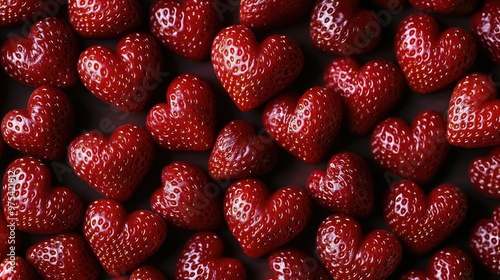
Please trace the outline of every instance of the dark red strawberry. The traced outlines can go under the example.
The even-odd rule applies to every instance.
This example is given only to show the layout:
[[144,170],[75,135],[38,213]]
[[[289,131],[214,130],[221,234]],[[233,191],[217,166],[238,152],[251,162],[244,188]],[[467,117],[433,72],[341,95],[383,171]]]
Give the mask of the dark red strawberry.
[[256,134],[253,125],[247,121],[241,120],[235,120],[224,126],[219,133],[211,153],[208,164],[209,173],[212,178],[219,180],[238,179],[262,175],[273,169],[277,161],[278,149],[276,145],[270,137],[261,133]]
[[101,272],[100,266],[83,236],[73,233],[65,233],[47,239],[31,246],[26,252],[26,259],[29,264],[36,269],[43,279],[60,279],[85,280],[98,279]]
[[390,232],[383,230],[374,230],[364,235],[360,224],[354,219],[344,214],[335,214],[328,217],[322,222],[317,231],[316,238],[316,249],[320,259],[334,279],[387,279],[394,271],[401,261],[402,253],[402,247],[397,237]]
[[445,14],[454,15],[462,15],[470,13],[474,10],[479,2],[475,0],[409,0],[410,4],[416,8],[428,12]]
[[237,280],[246,280],[246,275],[245,268],[241,262],[234,258],[223,257],[224,246],[223,241],[220,236],[211,232],[201,232],[193,235],[185,244],[177,262],[175,275],[175,279],[181,280],[200,279],[214,279]]
[[15,229],[31,233],[44,234],[54,234],[69,231],[79,226],[83,215],[83,206],[79,197],[72,191],[65,187],[52,187],[50,170],[46,165],[39,160],[31,157],[22,157],[11,162],[4,173],[3,183],[2,202],[4,214],[7,221],[15,223]]
[[264,110],[262,118],[264,126],[271,137],[284,149],[297,158],[308,163],[313,163],[318,162],[323,159],[333,143],[341,127],[343,116],[342,104],[339,95],[328,89],[323,87],[313,87],[305,92],[300,98],[292,94],[281,95],[269,102]]
[[496,148],[492,150],[489,156],[476,158],[470,165],[469,174],[472,185],[480,192],[488,196],[495,198],[500,198],[500,147],[496,147]]
[[333,212],[346,214],[359,217],[366,216],[372,213],[373,209],[374,191],[373,179],[369,168],[364,159],[355,153],[349,152],[341,152],[334,155],[328,163],[327,171],[319,170],[313,171],[308,178],[306,186],[307,191],[314,201],[323,207]]
[[92,46],[86,49],[80,56],[78,60],[78,73],[83,83],[88,90],[102,101],[106,102],[123,111],[138,112],[143,110],[153,91],[161,81],[160,73],[162,62],[162,55],[160,46],[153,37],[152,35],[145,33],[133,33],[124,37],[119,41],[115,51],[101,45]]
[[451,145],[468,148],[474,148],[500,145],[500,100],[496,99],[497,95],[495,84],[490,76],[478,73],[473,73],[461,79],[455,87],[452,94],[448,109],[447,132],[447,137],[448,141]]
[[129,214],[121,204],[111,199],[102,199],[92,202],[88,207],[85,216],[83,226],[83,233],[92,250],[107,273],[115,277],[120,276],[136,268],[149,257],[158,250],[165,240],[167,232],[167,228],[164,220],[159,216],[147,210],[138,210]]
[[318,0],[314,6],[310,20],[309,31],[312,42],[319,50],[338,55],[345,56],[357,55],[367,53],[376,47],[380,40],[382,32],[382,28],[373,13],[365,9],[360,9],[360,0]]
[[494,210],[490,219],[479,219],[474,226],[471,232],[470,241],[470,246],[473,254],[487,270],[497,275],[500,275],[500,254],[499,256],[500,248],[500,206],[497,206]]
[[224,209],[225,219],[231,232],[239,243],[245,254],[253,258],[258,258],[282,246],[297,236],[305,227],[308,223],[312,212],[312,204],[304,190],[294,187],[284,187],[271,194],[264,183],[256,179],[243,179],[230,185],[226,192],[224,200]]
[[272,28],[285,25],[295,21],[307,13],[310,7],[315,2],[312,0],[295,0],[289,1],[281,0],[242,0],[239,6],[239,21],[244,25],[248,26],[248,27],[257,29]]
[[209,56],[212,43],[213,40],[222,27],[222,21],[218,14],[216,0],[185,0],[180,2],[173,0],[155,0],[151,5],[149,16],[149,24],[151,32],[168,48],[175,53],[190,60],[202,60]]
[[149,112],[146,122],[146,128],[156,143],[157,143],[163,148],[170,150],[193,151],[203,151],[211,148],[215,139],[215,114],[216,106],[213,93],[210,84],[203,78],[195,74],[182,74],[174,79],[169,86],[167,90],[166,97],[167,103],[161,103],[154,106]]
[[339,94],[344,104],[345,122],[348,130],[357,135],[363,135],[369,133],[397,103],[403,91],[405,83],[404,78],[399,68],[391,62],[381,59],[369,61],[360,67],[357,61],[352,58],[336,58],[328,64],[324,72],[324,82],[326,87]]
[[47,160],[52,160],[59,159],[65,155],[67,145],[71,139],[74,121],[74,113],[72,104],[66,93],[56,88],[48,86],[43,86],[34,90],[28,101],[27,109],[18,109],[8,112],[4,117],[1,125],[2,135],[8,145],[24,153]]
[[124,201],[131,197],[137,187],[142,181],[152,164],[154,153],[154,144],[147,132],[144,128],[138,126],[127,124],[117,128],[109,137],[98,131],[94,131],[83,133],[74,139],[70,144],[68,150],[69,163],[75,171],[78,176],[80,177],[92,187],[107,197],[120,201]]
[[164,275],[162,271],[155,267],[150,265],[145,265],[133,270],[129,277],[122,276],[122,277],[115,278],[115,280],[167,280],[166,276]]
[[472,66],[476,58],[477,53],[475,39],[467,30],[457,27],[449,28],[442,32],[440,30],[437,22],[432,16],[425,14],[417,13],[409,16],[402,21],[398,27],[395,39],[395,47],[397,60],[405,76],[408,85],[415,93],[426,94],[435,92],[455,82],[463,76]]
[[377,163],[386,170],[391,172],[401,177],[413,180],[419,183],[428,183],[434,176],[444,160],[449,150],[449,145],[446,139],[446,123],[442,115],[434,111],[429,110],[420,113],[415,117],[410,126],[406,124],[403,120],[397,117],[391,117],[381,122],[374,130],[371,137],[371,150],[374,158]]
[[71,24],[79,35],[86,38],[99,38],[120,37],[135,30],[140,23],[141,17],[141,8],[138,0],[68,0],[68,9],[69,19]]
[[11,280],[35,280],[40,279],[32,267],[22,258],[18,256],[14,256],[10,257],[4,259],[0,264],[0,279]]
[[496,0],[486,0],[481,10],[473,15],[471,21],[471,29],[473,33],[489,56],[495,63],[500,64],[500,29],[496,28],[500,25],[500,2]]
[[462,223],[467,211],[467,200],[465,195],[462,190],[450,184],[443,184],[433,189],[427,196],[417,184],[409,180],[403,180],[392,185],[384,202],[384,217],[387,223],[392,230],[411,253],[417,255],[421,255],[430,251],[450,235]]
[[222,85],[239,109],[243,111],[248,111],[257,107],[274,95],[281,91],[294,81],[301,72],[304,62],[303,54],[299,45],[292,39],[283,35],[271,35],[262,42],[258,42],[254,34],[249,28],[242,25],[234,25],[225,28],[217,34],[212,46],[211,57],[215,73]]
[[20,23],[31,23],[35,21],[42,12],[46,6],[46,2],[52,2],[48,0],[30,0],[20,1],[4,0],[0,0],[0,10],[3,13],[0,13],[0,27],[22,24]]
[[31,28],[28,37],[17,36],[10,39],[3,44],[0,51],[0,60],[3,70],[14,80],[32,87],[37,87],[45,85],[57,87],[68,87],[72,86],[77,82],[78,78],[76,66],[78,57],[78,47],[76,34],[68,23],[61,19],[55,18],[48,18],[35,23]]
[[328,273],[319,261],[301,250],[295,249],[281,249],[270,254],[268,258],[268,263],[270,268],[273,272],[273,276],[267,279],[270,280],[326,280],[330,279]]

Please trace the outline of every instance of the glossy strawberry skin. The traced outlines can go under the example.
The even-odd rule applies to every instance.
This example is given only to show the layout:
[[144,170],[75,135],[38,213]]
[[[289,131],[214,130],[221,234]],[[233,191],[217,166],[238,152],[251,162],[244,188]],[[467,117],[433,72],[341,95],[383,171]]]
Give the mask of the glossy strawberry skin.
[[268,258],[268,264],[274,275],[266,280],[293,280],[297,279],[306,280],[326,280],[330,279],[328,273],[319,261],[314,258],[303,251],[298,249],[284,249],[280,249],[271,253]]
[[9,257],[4,259],[0,264],[0,279],[17,280],[35,280],[40,279],[32,267],[22,258],[18,256],[13,257]]
[[484,2],[482,9],[473,15],[471,21],[471,30],[480,43],[480,47],[484,49],[488,55],[496,64],[500,64],[500,31],[496,27],[500,25],[500,2],[493,0],[488,0]]
[[0,11],[2,11],[2,14],[0,14],[0,26],[2,27],[16,25],[20,24],[24,22],[31,22],[36,18],[35,16],[43,10],[48,0],[32,0],[22,1],[0,0]]
[[439,29],[438,23],[432,16],[425,14],[417,13],[411,15],[406,18],[399,24],[395,38],[395,48],[397,60],[402,70],[408,85],[412,91],[421,94],[428,94],[438,91],[455,82],[463,76],[471,67],[475,61],[477,53],[476,45],[474,37],[466,30],[458,27],[450,28],[442,32]]
[[211,51],[212,64],[216,75],[223,87],[241,111],[249,111],[257,107],[274,95],[280,92],[293,82],[301,72],[304,62],[303,54],[299,45],[292,39],[283,35],[271,35],[262,42],[258,42],[254,34],[249,28],[242,25],[232,25],[221,30],[214,39]]
[[477,260],[489,271],[497,275],[500,275],[500,257],[498,252],[500,252],[500,206],[498,206],[494,209],[490,219],[479,219],[473,227],[471,233],[469,242],[472,253]]
[[124,276],[115,278],[115,280],[167,280],[166,276],[157,268],[153,266],[149,265],[145,265],[133,270],[129,277]]
[[477,7],[478,1],[472,0],[437,0],[439,1],[433,0],[409,0],[410,4],[416,8],[425,11],[433,13],[447,14],[452,15],[462,15],[470,13]]
[[242,0],[239,6],[239,21],[244,25],[254,29],[268,29],[292,23],[309,11],[309,7],[315,2],[311,0],[276,1],[268,0],[261,1],[257,0]]
[[471,164],[469,170],[469,174],[470,180],[473,186],[480,192],[488,196],[495,198],[500,198],[500,147],[496,147],[496,148],[492,150],[489,156],[476,158]]

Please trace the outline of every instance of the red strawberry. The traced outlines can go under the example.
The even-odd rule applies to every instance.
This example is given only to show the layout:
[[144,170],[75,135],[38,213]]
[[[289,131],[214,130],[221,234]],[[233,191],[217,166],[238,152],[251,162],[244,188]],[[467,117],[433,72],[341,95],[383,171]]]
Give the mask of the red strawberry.
[[324,80],[326,87],[339,94],[343,102],[346,116],[345,119],[348,130],[357,135],[363,135],[369,133],[396,104],[398,101],[403,91],[405,83],[404,78],[399,68],[391,62],[384,60],[373,60],[360,67],[357,61],[352,58],[336,58],[328,64],[324,72]]
[[75,171],[77,175],[92,187],[107,197],[120,201],[124,201],[130,198],[136,188],[142,181],[152,164],[154,153],[154,144],[147,132],[144,128],[128,124],[119,127],[108,137],[101,132],[95,131],[84,133],[75,138],[70,144],[68,150],[69,163]]
[[249,122],[242,120],[234,120],[225,126],[219,133],[211,153],[208,164],[209,172],[212,178],[219,180],[238,179],[262,175],[272,170],[277,161],[278,150],[276,145],[269,136],[255,133],[253,126]]
[[144,265],[132,271],[130,277],[120,277],[114,279],[116,280],[167,280],[166,276],[157,268],[153,266],[149,265]]
[[166,97],[167,103],[161,103],[154,106],[149,112],[146,122],[146,128],[153,138],[161,147],[171,150],[203,151],[211,148],[215,139],[215,113],[216,107],[212,90],[210,85],[206,80],[195,74],[184,74],[175,78],[168,87]]
[[147,210],[138,210],[129,214],[121,204],[111,199],[101,199],[93,202],[88,206],[85,216],[83,226],[83,232],[92,250],[107,273],[115,277],[120,276],[132,270],[137,267],[150,256],[155,253],[165,240],[167,232],[167,228],[163,219],[157,215]]
[[408,85],[414,92],[422,94],[428,94],[439,90],[453,83],[459,79],[470,69],[476,58],[476,45],[475,40],[471,34],[466,30],[458,27],[450,28],[440,33],[438,24],[434,18],[430,15],[417,13],[411,15],[406,18],[399,24],[396,35],[395,44],[396,56],[404,74]]
[[282,249],[269,254],[268,261],[269,266],[273,272],[273,277],[267,279],[270,280],[294,280],[298,279],[305,280],[326,280],[330,279],[328,273],[319,261],[310,256],[306,253],[297,249]]
[[295,80],[301,71],[304,63],[303,54],[298,44],[292,39],[283,35],[271,35],[262,42],[258,42],[251,30],[243,25],[234,25],[225,28],[217,34],[212,46],[211,57],[215,73],[222,85],[239,109],[243,111],[248,111],[257,107],[274,95],[280,92]]
[[232,258],[222,257],[224,248],[223,240],[217,234],[210,232],[201,232],[195,234],[186,242],[177,262],[175,275],[175,279],[181,280],[200,279],[214,279],[237,280],[242,280],[246,279],[246,272],[244,266],[239,260]]
[[273,0],[242,0],[239,6],[239,20],[242,24],[256,29],[272,28],[285,25],[294,22],[309,11],[309,7],[315,2],[312,0],[297,0],[287,1],[283,0],[279,1]]
[[22,36],[14,37],[3,44],[0,53],[1,64],[3,69],[10,77],[19,82],[32,87],[38,87],[43,85],[47,85],[57,87],[69,87],[73,85],[77,82],[78,78],[76,67],[78,56],[77,36],[69,24],[62,19],[52,18],[47,18],[36,23],[31,27],[28,38]]
[[29,23],[34,21],[38,17],[36,17],[44,8],[47,4],[44,2],[49,2],[49,0],[38,0],[20,1],[4,0],[0,0],[0,11],[3,11],[0,14],[0,27],[15,25],[23,23]]
[[495,63],[500,64],[500,29],[496,28],[500,25],[500,3],[496,0],[486,0],[481,10],[472,16],[471,27],[472,32],[476,37],[486,51],[490,58],[492,58]]
[[67,95],[59,89],[48,86],[43,86],[34,90],[28,101],[27,109],[12,110],[3,117],[1,128],[3,137],[8,145],[22,152],[47,160],[54,160],[63,157],[66,152],[66,147],[70,140],[74,122],[74,118],[73,105]]
[[453,91],[448,109],[447,137],[448,141],[451,145],[468,148],[474,148],[500,145],[500,100],[496,99],[497,95],[497,91],[491,77],[484,74],[474,73],[465,77],[458,82]]
[[400,243],[396,236],[390,232],[383,230],[373,230],[364,236],[360,224],[354,219],[344,214],[334,214],[326,218],[320,225],[316,235],[316,248],[320,259],[334,279],[386,279],[392,274],[401,261],[402,252],[402,248]]
[[314,87],[306,91],[300,98],[290,94],[282,95],[269,102],[263,113],[263,124],[267,131],[281,147],[297,158],[308,163],[313,163],[318,162],[323,159],[333,143],[340,129],[343,116],[342,104],[339,95],[324,87]]
[[162,56],[160,46],[151,35],[144,33],[133,33],[124,37],[119,41],[115,52],[108,48],[102,45],[92,46],[86,49],[80,56],[78,60],[78,73],[83,83],[88,90],[102,101],[106,102],[123,111],[138,112],[143,110],[153,91],[157,86],[161,80],[160,73],[162,62]]
[[224,220],[222,209],[222,202],[218,195],[218,186],[208,180],[204,173],[196,166],[187,162],[176,161],[168,165],[163,168],[161,177],[162,183],[162,187],[158,189],[152,194],[151,201],[151,208],[157,213],[176,226],[193,230],[209,230],[214,229],[222,224]]
[[462,190],[450,184],[443,184],[433,189],[427,196],[417,184],[409,180],[403,180],[392,185],[384,203],[384,217],[388,225],[412,254],[419,255],[429,252],[437,245],[451,234],[462,223],[467,211],[467,200],[465,195]]
[[301,189],[294,187],[285,187],[281,188],[274,193],[270,194],[265,184],[257,179],[245,179],[236,182],[230,185],[226,192],[224,200],[224,212],[226,221],[230,230],[239,243],[245,254],[253,258],[258,258],[280,247],[288,242],[298,235],[305,227],[309,221],[312,210],[312,204],[308,197],[306,192]]
[[438,280],[445,279],[468,280],[474,279],[473,275],[474,268],[471,260],[468,255],[459,249],[450,247],[442,249],[434,253],[428,266],[427,270],[423,271],[419,270],[413,270],[406,273],[401,277],[401,280]]
[[480,157],[475,159],[470,165],[469,174],[472,185],[480,192],[488,196],[496,198],[500,198],[500,147],[495,147],[497,148],[493,149],[488,157]]
[[402,119],[395,117],[391,117],[381,122],[374,130],[371,137],[371,151],[376,162],[385,169],[401,177],[413,180],[419,183],[427,183],[432,179],[444,160],[449,150],[449,145],[446,139],[446,123],[442,115],[434,111],[429,110],[420,113],[416,116],[409,127]]
[[28,263],[36,269],[43,279],[66,279],[83,280],[98,279],[101,272],[99,264],[82,235],[71,233],[57,235],[31,246],[26,253],[26,259]]
[[119,37],[131,32],[139,26],[141,18],[141,11],[139,1],[135,0],[68,0],[68,12],[70,22],[78,34],[86,38],[96,38]]
[[191,60],[202,60],[209,56],[213,39],[221,29],[222,23],[219,17],[215,0],[185,0],[181,2],[173,0],[155,0],[151,6],[149,14],[149,24],[151,32],[168,48],[177,54]]
[[355,153],[349,152],[342,152],[336,154],[329,160],[326,172],[322,170],[313,171],[308,178],[306,186],[309,194],[313,200],[323,207],[333,212],[337,212],[359,217],[371,214],[373,210],[374,188],[372,176],[369,168],[364,159]]
[[54,234],[68,231],[77,227],[81,223],[83,212],[83,206],[79,197],[72,191],[65,187],[51,187],[51,174],[49,168],[43,163],[37,159],[30,157],[23,157],[17,159],[10,163],[4,175],[3,182],[2,202],[4,214],[7,221],[12,221],[16,224],[14,229],[31,233],[44,234]]
[[499,256],[500,248],[500,206],[497,206],[494,210],[490,219],[482,219],[476,222],[471,232],[470,241],[470,246],[473,254],[481,263],[486,269],[495,274],[500,275],[500,254]]
[[473,11],[479,2],[475,0],[437,0],[439,1],[433,0],[409,0],[410,4],[416,8],[429,12],[436,13],[456,15],[462,15],[470,13]]
[[374,15],[370,11],[359,8],[360,0],[318,0],[314,6],[310,20],[309,31],[312,42],[319,50],[338,55],[345,56],[364,54],[372,50],[379,43],[382,32],[382,28]]
[[22,258],[17,256],[6,258],[0,263],[0,279],[11,280],[34,280],[39,279],[36,273],[30,265]]

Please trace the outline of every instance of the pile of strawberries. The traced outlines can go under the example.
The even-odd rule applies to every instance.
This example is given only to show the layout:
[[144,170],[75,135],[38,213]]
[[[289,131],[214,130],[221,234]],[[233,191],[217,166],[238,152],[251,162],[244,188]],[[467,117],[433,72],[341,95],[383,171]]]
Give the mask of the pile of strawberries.
[[0,166],[3,176],[0,218],[0,279],[390,279],[488,279],[500,275],[500,103],[497,97],[495,78],[500,62],[500,0],[371,0],[183,0],[44,0],[18,1],[0,0],[0,80],[3,87],[1,113]]

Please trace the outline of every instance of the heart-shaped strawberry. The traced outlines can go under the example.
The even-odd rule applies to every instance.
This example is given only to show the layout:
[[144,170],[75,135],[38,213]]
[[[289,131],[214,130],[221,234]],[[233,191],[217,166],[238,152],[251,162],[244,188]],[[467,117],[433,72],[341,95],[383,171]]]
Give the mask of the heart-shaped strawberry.
[[453,91],[448,109],[447,137],[448,141],[451,145],[468,148],[475,148],[500,145],[500,100],[496,99],[497,93],[494,82],[491,77],[484,74],[476,73],[466,76],[458,82]]
[[0,0],[0,11],[3,11],[0,15],[0,27],[22,24],[20,23],[32,23],[39,14],[46,6],[50,0],[21,1]]
[[323,87],[313,87],[305,92],[300,98],[292,94],[287,94],[279,96],[269,102],[263,112],[262,118],[264,126],[271,137],[284,149],[297,158],[308,163],[316,163],[323,159],[334,141],[341,127],[343,116],[342,104],[339,95],[328,89]]
[[103,133],[96,131],[87,132],[80,135],[71,142],[68,149],[68,158],[70,164],[78,176],[80,177],[92,187],[107,197],[120,201],[124,201],[131,197],[136,188],[144,178],[152,163],[154,154],[154,144],[147,132],[144,128],[137,126],[128,124],[119,127],[108,137]]
[[475,224],[471,232],[470,241],[470,246],[473,254],[487,270],[495,274],[500,275],[500,254],[499,256],[500,248],[500,206],[497,206],[494,210],[490,219],[481,219]]
[[281,249],[270,254],[268,258],[268,263],[270,268],[273,272],[273,277],[267,279],[270,280],[294,280],[298,279],[309,280],[326,280],[330,279],[328,273],[319,261],[301,250],[295,249]]
[[216,1],[212,0],[186,0],[181,2],[169,0],[156,0],[151,5],[149,16],[149,24],[151,32],[168,48],[175,53],[191,60],[201,60],[209,57],[212,41],[220,30],[223,22],[219,18]]
[[373,212],[374,189],[372,176],[369,168],[364,159],[355,153],[349,152],[342,152],[336,154],[329,160],[326,172],[322,170],[317,170],[312,172],[309,177],[306,185],[308,194],[312,197],[313,200],[323,207],[333,212],[345,214],[358,217],[367,216]]
[[443,184],[433,189],[427,196],[417,184],[409,180],[403,180],[392,185],[388,193],[384,203],[384,217],[388,225],[412,254],[421,255],[430,251],[437,245],[451,234],[462,223],[467,211],[467,200],[465,195],[462,190],[450,184]]
[[471,20],[471,30],[481,44],[480,45],[493,60],[495,63],[500,64],[500,31],[497,27],[500,23],[500,3],[496,0],[486,0],[481,10],[474,14]]
[[349,216],[344,214],[334,214],[326,218],[320,225],[317,231],[316,238],[316,248],[321,261],[334,279],[386,279],[392,274],[401,261],[402,253],[402,247],[397,237],[390,232],[383,230],[374,230],[363,236],[362,228],[356,220]]
[[394,64],[386,60],[379,59],[370,61],[360,67],[357,61],[352,58],[336,58],[328,64],[324,72],[324,82],[326,87],[340,95],[344,105],[345,118],[344,118],[347,129],[351,132],[357,135],[364,135],[370,132],[397,103],[404,89],[405,81],[400,69]]
[[444,160],[449,150],[449,145],[446,139],[446,123],[442,115],[434,111],[429,110],[421,112],[417,115],[409,126],[401,119],[397,117],[391,117],[381,122],[374,130],[371,137],[371,151],[376,162],[383,168],[401,177],[406,178],[421,183],[427,183],[432,179]]
[[452,15],[464,15],[469,13],[473,11],[476,7],[479,2],[475,0],[442,0],[438,1],[432,0],[409,0],[410,4],[416,8],[425,11],[433,13],[438,13]]
[[204,173],[196,166],[190,163],[177,161],[170,164],[164,167],[161,175],[162,187],[153,192],[151,199],[151,208],[157,213],[176,226],[193,230],[209,230],[214,229],[222,224],[224,220],[222,209],[222,202],[218,195],[218,186],[208,180]]
[[123,111],[136,112],[142,111],[151,96],[152,92],[158,85],[161,81],[160,73],[162,62],[162,55],[160,45],[156,41],[152,35],[145,33],[133,33],[124,37],[119,41],[115,51],[113,51],[107,47],[100,45],[88,47],[81,55],[78,60],[78,73],[82,82],[89,91],[101,100]]
[[310,20],[309,31],[312,42],[319,50],[338,55],[345,56],[357,55],[366,53],[372,50],[379,43],[382,32],[382,28],[379,22],[373,13],[365,9],[360,9],[360,0],[318,0],[314,6]]
[[471,34],[466,30],[458,27],[450,28],[441,32],[435,19],[431,15],[417,13],[409,16],[402,21],[398,27],[395,39],[395,47],[397,60],[402,69],[408,85],[414,92],[422,94],[428,94],[439,90],[453,83],[459,79],[470,69],[476,58],[477,53],[475,40]]
[[254,34],[249,28],[242,25],[232,25],[219,32],[213,42],[211,53],[212,62],[215,73],[222,85],[239,109],[243,111],[248,111],[257,107],[292,83],[301,72],[304,62],[303,53],[298,44],[292,39],[283,35],[271,35],[262,42],[258,42]]
[[209,173],[212,178],[219,180],[238,179],[262,175],[272,170],[277,161],[278,148],[269,136],[255,133],[253,126],[248,121],[240,120],[235,120],[224,126],[219,133],[211,153],[208,164]]
[[74,31],[68,23],[61,19],[55,18],[47,18],[36,23],[31,27],[28,38],[22,36],[14,37],[4,43],[0,51],[0,61],[3,69],[10,77],[19,82],[32,87],[37,87],[45,85],[57,87],[69,87],[73,85],[77,82],[78,78],[76,66],[78,57],[78,51],[77,38]]
[[224,246],[222,238],[213,232],[199,232],[190,237],[184,246],[176,265],[175,279],[220,279],[237,280],[246,279],[246,272],[244,266],[238,259],[223,257]]
[[4,117],[1,125],[2,135],[8,145],[15,149],[27,154],[47,160],[54,160],[63,157],[66,151],[66,147],[70,140],[74,122],[74,115],[73,106],[67,95],[59,89],[48,86],[43,86],[34,90],[28,101],[27,109],[18,109],[8,112]]
[[476,158],[471,164],[469,170],[469,174],[472,185],[480,192],[488,196],[495,198],[500,198],[500,147],[496,147],[496,148],[492,150],[489,156]]
[[312,210],[312,204],[305,191],[295,187],[282,187],[271,195],[264,183],[256,179],[243,179],[230,185],[226,192],[224,200],[224,211],[225,219],[230,230],[239,243],[245,254],[253,258],[257,258],[275,250],[288,242],[298,235],[305,227],[309,221]]
[[161,103],[156,105],[150,110],[146,120],[146,128],[151,135],[154,141],[164,148],[169,150],[194,151],[203,151],[211,148],[215,139],[215,106],[214,95],[210,85],[206,80],[195,74],[182,74],[174,79],[169,86],[167,90],[166,97],[167,103]]
[[314,1],[310,0],[289,0],[287,1],[283,0],[279,1],[273,0],[242,0],[239,6],[239,20],[242,24],[255,29],[267,29],[285,25],[295,21],[307,13]]
[[121,204],[111,199],[101,199],[93,202],[87,208],[83,224],[83,233],[92,250],[97,257],[102,267],[111,275],[117,277],[129,272],[138,266],[149,257],[158,250],[165,240],[167,232],[167,228],[164,220],[159,216],[147,210],[138,210],[129,214]]
[[35,280],[39,279],[39,278],[33,268],[22,258],[18,256],[12,256],[14,257],[5,258],[0,264],[0,279],[17,280]]
[[40,234],[54,234],[69,231],[79,226],[83,215],[83,206],[79,197],[72,191],[65,187],[51,187],[51,174],[49,169],[44,163],[37,159],[30,157],[23,157],[15,160],[10,163],[5,172],[3,180],[2,205],[6,221],[15,224],[15,229],[26,232]]

